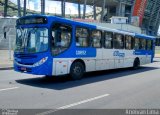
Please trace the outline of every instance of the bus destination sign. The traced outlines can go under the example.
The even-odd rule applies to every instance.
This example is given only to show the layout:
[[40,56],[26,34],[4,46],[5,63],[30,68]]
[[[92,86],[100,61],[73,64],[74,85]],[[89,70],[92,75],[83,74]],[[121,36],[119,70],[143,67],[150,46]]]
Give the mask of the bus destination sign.
[[47,23],[47,19],[44,17],[31,17],[27,18],[24,18],[18,19],[17,24],[20,25],[33,24],[46,24]]

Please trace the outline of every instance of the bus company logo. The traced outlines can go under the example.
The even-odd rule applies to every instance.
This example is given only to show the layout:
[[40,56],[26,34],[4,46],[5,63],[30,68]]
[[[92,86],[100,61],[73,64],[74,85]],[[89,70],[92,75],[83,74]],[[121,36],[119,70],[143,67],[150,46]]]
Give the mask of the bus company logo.
[[113,56],[121,57],[125,57],[125,53],[121,53],[118,51],[114,51]]

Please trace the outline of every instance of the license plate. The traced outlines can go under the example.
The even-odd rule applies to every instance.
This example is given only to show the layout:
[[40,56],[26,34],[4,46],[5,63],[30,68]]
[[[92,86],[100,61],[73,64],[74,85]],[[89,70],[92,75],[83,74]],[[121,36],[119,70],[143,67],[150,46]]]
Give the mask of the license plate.
[[28,70],[24,67],[21,67],[22,72],[23,71],[24,71]]

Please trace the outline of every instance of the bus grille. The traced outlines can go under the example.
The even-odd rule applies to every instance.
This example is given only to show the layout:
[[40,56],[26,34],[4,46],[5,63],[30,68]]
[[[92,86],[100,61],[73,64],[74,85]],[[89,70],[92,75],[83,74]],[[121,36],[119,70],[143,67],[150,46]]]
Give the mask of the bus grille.
[[18,62],[19,64],[26,65],[33,65],[35,63],[30,63]]

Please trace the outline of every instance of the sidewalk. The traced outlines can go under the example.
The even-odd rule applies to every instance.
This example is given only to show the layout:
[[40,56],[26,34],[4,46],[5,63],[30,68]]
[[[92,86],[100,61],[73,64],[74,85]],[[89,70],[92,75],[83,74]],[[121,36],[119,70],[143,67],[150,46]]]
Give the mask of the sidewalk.
[[0,50],[0,70],[4,70],[13,69],[13,51],[11,51],[11,59],[8,58],[10,58],[9,54],[9,50]]

